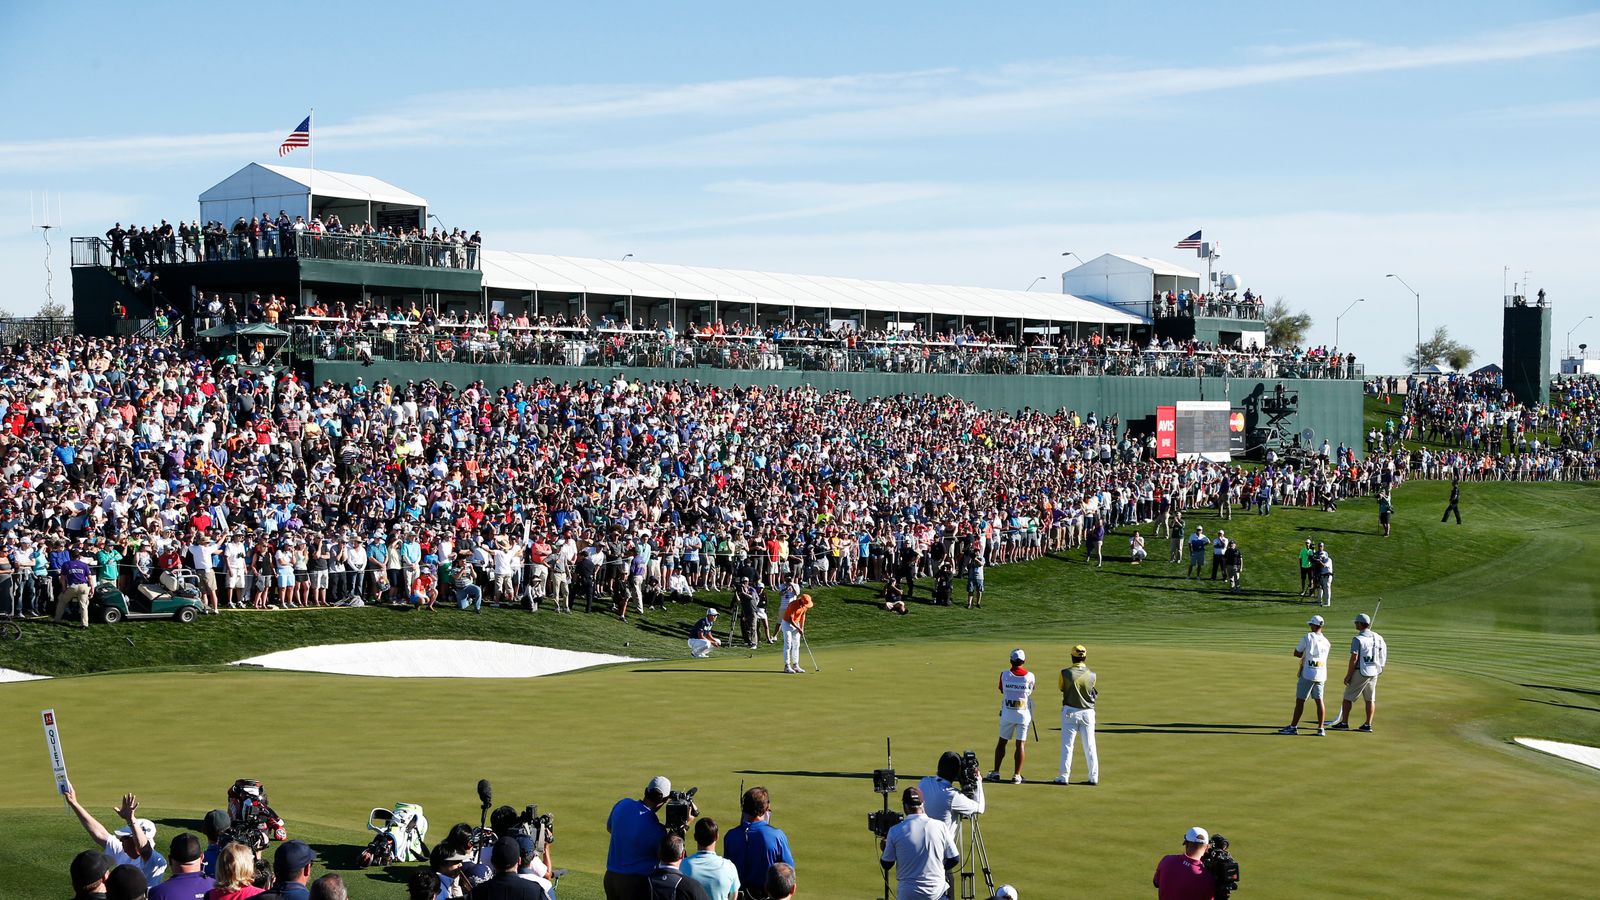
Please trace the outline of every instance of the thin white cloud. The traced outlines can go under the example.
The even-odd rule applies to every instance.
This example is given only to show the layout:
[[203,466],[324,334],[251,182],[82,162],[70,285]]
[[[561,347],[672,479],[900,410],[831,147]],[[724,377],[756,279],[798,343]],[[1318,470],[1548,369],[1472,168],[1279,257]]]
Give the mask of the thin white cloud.
[[954,186],[923,183],[867,183],[730,181],[707,185],[707,193],[731,197],[741,201],[779,204],[776,209],[718,217],[692,218],[676,218],[668,222],[631,228],[616,232],[622,236],[643,235],[729,228],[827,216],[942,197],[957,191]]
[[1546,102],[1485,110],[1470,116],[1475,120],[1493,122],[1582,120],[1600,118],[1600,98],[1583,98],[1568,100]]
[[[315,129],[314,138],[351,151],[449,143],[477,145],[522,142],[535,125],[544,145],[571,148],[530,158],[533,163],[610,168],[721,166],[837,159],[852,152],[841,145],[1035,128],[1050,116],[1125,112],[1149,101],[1274,83],[1519,60],[1600,48],[1600,13],[1537,22],[1413,46],[1330,41],[1218,54],[1241,62],[1141,68],[1106,60],[1015,64],[979,71],[943,69],[821,77],[752,78],[681,85],[593,85],[524,87],[416,96],[374,114]],[[0,172],[62,171],[109,164],[128,167],[205,159],[253,158],[272,152],[283,133],[262,131],[214,134],[113,136],[0,142]]]

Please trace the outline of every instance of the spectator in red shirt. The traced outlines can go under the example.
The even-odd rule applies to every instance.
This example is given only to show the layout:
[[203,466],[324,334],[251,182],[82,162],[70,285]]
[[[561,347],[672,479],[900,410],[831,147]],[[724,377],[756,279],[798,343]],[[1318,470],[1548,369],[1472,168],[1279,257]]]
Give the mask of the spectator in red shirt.
[[1202,827],[1191,827],[1184,836],[1184,853],[1167,855],[1159,863],[1152,882],[1158,891],[1158,900],[1215,900],[1215,881],[1205,868],[1201,860],[1209,843],[1209,835]]

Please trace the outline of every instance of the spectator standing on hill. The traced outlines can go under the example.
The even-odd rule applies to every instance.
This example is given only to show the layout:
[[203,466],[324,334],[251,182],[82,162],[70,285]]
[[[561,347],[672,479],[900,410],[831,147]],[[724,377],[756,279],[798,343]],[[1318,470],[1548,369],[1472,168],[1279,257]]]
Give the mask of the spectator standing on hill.
[[1318,542],[1314,562],[1316,569],[1317,596],[1320,598],[1322,607],[1331,607],[1331,602],[1334,573],[1334,565],[1331,555],[1327,551],[1323,542]]
[[1210,580],[1217,580],[1220,572],[1226,578],[1225,556],[1230,542],[1224,530],[1219,530],[1212,546],[1212,560]]
[[1188,538],[1189,550],[1189,563],[1185,575],[1199,581],[1204,569],[1206,550],[1211,544],[1210,538],[1206,536],[1202,525],[1197,525],[1193,534]]
[[1377,499],[1378,517],[1382,536],[1387,537],[1391,535],[1391,519],[1393,511],[1393,505],[1390,492],[1385,490],[1379,493]]
[[1237,540],[1230,540],[1224,555],[1224,565],[1231,592],[1239,592],[1243,566],[1243,558],[1242,549]]
[[1304,545],[1298,552],[1301,588],[1299,593],[1302,598],[1309,596],[1315,585],[1314,566],[1315,548],[1312,540],[1308,538],[1304,541]]
[[1324,698],[1324,685],[1326,680],[1330,643],[1322,633],[1324,622],[1322,615],[1313,615],[1307,623],[1311,630],[1301,638],[1292,654],[1301,661],[1297,667],[1296,701],[1290,725],[1279,730],[1280,734],[1297,735],[1297,727],[1307,699],[1314,700],[1316,712],[1317,736],[1325,736],[1326,708]]
[[68,605],[77,602],[81,629],[87,629],[89,624],[90,600],[96,581],[87,551],[82,551],[65,561],[61,567],[60,577],[63,588],[57,600],[53,621],[63,621]]
[[1448,504],[1441,519],[1441,523],[1446,523],[1453,512],[1457,525],[1462,523],[1459,505],[1460,501],[1460,479],[1458,474],[1452,478],[1451,490]]

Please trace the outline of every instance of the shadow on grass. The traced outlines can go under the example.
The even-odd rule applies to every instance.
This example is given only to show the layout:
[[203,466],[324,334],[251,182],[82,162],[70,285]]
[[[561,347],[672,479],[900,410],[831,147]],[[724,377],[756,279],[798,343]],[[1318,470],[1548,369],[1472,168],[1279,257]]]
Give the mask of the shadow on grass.
[[1529,698],[1521,698],[1522,702],[1535,703],[1559,708],[1600,713],[1600,708],[1561,703],[1554,701]]
[[203,837],[203,820],[176,818],[164,818],[153,820],[157,825],[166,827],[179,832],[191,832]]
[[1581,694],[1591,696],[1600,697],[1600,690],[1527,683],[1524,683],[1519,686],[1529,688]]
[[1186,723],[1125,723],[1115,722],[1096,727],[1097,733],[1118,734],[1209,734],[1228,735],[1275,734],[1277,726],[1256,724]]
[[629,671],[636,673],[691,673],[695,674],[710,673],[756,675],[765,674],[789,674],[780,670],[760,669],[731,669],[709,668],[637,668]]
[[1296,530],[1306,532],[1376,536],[1381,533],[1377,531],[1371,531],[1356,529],[1343,529],[1327,528],[1312,526],[1296,526]]
[[[765,775],[789,777],[830,778],[868,780],[874,778],[872,773],[795,770],[786,771],[780,770],[736,770],[733,774],[744,775]],[[904,774],[899,774],[898,778],[906,782],[919,780],[923,776]]]

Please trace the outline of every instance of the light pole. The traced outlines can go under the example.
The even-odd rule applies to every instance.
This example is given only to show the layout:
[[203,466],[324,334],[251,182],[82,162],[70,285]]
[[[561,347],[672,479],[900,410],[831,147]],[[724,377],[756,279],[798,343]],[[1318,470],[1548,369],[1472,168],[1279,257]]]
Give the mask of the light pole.
[[632,253],[627,253],[622,257],[620,261],[626,261],[635,255]]
[[1345,314],[1348,314],[1355,305],[1364,302],[1364,298],[1359,298],[1354,301],[1340,314],[1336,318],[1336,333],[1335,348],[1340,347],[1339,334],[1340,334],[1339,327],[1340,321]]
[[1078,260],[1081,265],[1086,265],[1086,263],[1082,258],[1072,251],[1066,251],[1061,254],[1063,257],[1070,256]]
[[1047,276],[1043,275],[1036,277],[1028,286],[1025,290],[1025,292],[1030,291],[1032,287],[1036,285],[1040,281],[1045,280]]
[[1421,331],[1420,320],[1420,293],[1416,291],[1398,275],[1392,273],[1385,276],[1395,279],[1414,295],[1416,302],[1416,343],[1414,372],[1420,374],[1421,362],[1421,355],[1420,350],[1421,344],[1420,335]]
[[1565,346],[1565,354],[1567,358],[1571,358],[1571,345],[1570,338],[1573,332],[1594,316],[1588,315],[1582,319],[1566,333]]

